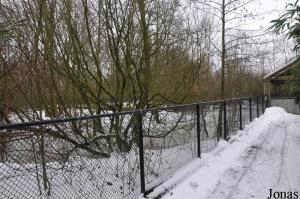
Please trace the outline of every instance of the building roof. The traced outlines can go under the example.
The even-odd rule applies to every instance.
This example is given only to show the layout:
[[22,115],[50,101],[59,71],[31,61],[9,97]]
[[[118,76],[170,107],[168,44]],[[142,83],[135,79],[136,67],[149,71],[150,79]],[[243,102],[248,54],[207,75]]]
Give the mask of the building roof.
[[275,76],[275,77],[278,76],[286,71],[290,68],[297,62],[300,60],[300,57],[298,57],[292,61],[288,63],[284,66],[276,70],[269,74],[264,77],[263,76],[263,80],[268,79]]

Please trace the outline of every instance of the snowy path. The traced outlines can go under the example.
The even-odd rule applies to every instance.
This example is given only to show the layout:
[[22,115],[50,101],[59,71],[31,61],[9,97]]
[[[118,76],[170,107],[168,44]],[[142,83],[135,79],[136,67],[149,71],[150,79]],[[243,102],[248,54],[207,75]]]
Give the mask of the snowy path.
[[[197,168],[191,175],[186,171],[179,172],[176,176],[184,176],[184,172],[188,173],[181,181],[174,182],[170,181],[162,185],[159,189],[165,188],[165,193],[162,198],[167,199],[181,199],[185,198],[194,199],[250,199],[257,198],[259,199],[268,198],[270,194],[270,190],[281,192],[296,192],[299,196],[300,188],[300,116],[288,114],[281,108],[269,108],[264,115],[257,119],[231,139],[231,143],[221,142],[217,148],[210,154],[206,154],[202,159],[193,163]],[[287,197],[290,198],[299,198],[297,197]]]
[[212,199],[216,198],[236,199],[257,198],[265,198],[269,197],[270,189],[274,191],[300,191],[300,117],[289,115],[288,117],[282,118],[274,124],[275,123],[270,123],[268,130],[260,136],[262,141],[258,144],[254,145],[247,149],[247,152],[242,155],[240,159],[240,165],[231,168],[225,172],[222,178],[211,194],[208,198]]

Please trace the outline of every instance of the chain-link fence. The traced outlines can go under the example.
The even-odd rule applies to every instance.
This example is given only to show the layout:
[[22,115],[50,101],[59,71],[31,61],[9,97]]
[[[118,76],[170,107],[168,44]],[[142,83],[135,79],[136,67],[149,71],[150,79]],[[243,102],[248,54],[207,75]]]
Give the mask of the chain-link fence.
[[228,139],[239,129],[243,129],[247,123],[262,114],[265,108],[265,97],[246,98],[161,108],[149,109],[74,118],[50,120],[28,123],[20,123],[0,126],[0,198],[7,198],[98,198],[135,198],[142,193],[146,194],[158,185],[167,179],[179,168],[195,158],[200,158],[202,153],[207,153],[213,150],[220,139]]

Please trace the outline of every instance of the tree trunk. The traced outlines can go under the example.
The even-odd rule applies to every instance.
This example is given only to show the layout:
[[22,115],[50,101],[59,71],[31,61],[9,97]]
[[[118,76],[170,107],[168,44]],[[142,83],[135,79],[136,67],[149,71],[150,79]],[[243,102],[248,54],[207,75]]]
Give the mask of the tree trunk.
[[[220,96],[221,100],[224,100],[225,96],[225,58],[226,54],[225,41],[225,4],[225,0],[222,0],[222,31],[221,35],[222,39],[221,60],[221,83],[220,88],[221,88],[220,92]],[[223,111],[223,103],[221,103],[219,107],[218,123],[217,128],[217,133],[218,141],[222,136],[222,129]]]

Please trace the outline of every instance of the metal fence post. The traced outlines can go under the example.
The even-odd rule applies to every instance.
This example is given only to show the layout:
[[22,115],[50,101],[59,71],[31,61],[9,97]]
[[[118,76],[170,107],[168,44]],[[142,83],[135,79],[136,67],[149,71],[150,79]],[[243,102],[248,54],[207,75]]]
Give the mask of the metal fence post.
[[250,122],[252,122],[252,105],[251,96],[249,99],[249,112]]
[[139,150],[140,168],[140,177],[141,189],[141,193],[145,194],[145,181],[144,164],[144,155],[143,138],[143,116],[142,111],[139,111],[137,115],[138,129],[138,137],[139,143],[138,141]]
[[[265,98],[266,97],[266,108],[268,108],[270,106],[269,101],[269,96],[267,95],[263,97]],[[265,99],[264,99],[264,100],[265,100]]]
[[256,99],[257,109],[257,119],[259,116],[259,97],[257,95]]
[[240,130],[244,129],[243,128],[242,123],[242,103],[240,98],[239,100],[239,116]]
[[196,128],[197,134],[197,155],[200,159],[201,157],[201,151],[200,140],[201,142],[200,138],[201,140],[200,133],[201,133],[200,130],[201,132],[200,125],[200,106],[198,103],[196,106],[197,125],[197,130]]
[[261,97],[262,101],[262,115],[264,112],[264,108],[265,110],[264,105],[265,107],[264,101],[264,97],[265,96]]
[[226,103],[225,99],[223,103],[224,113],[224,140],[227,140],[227,123],[226,108]]

